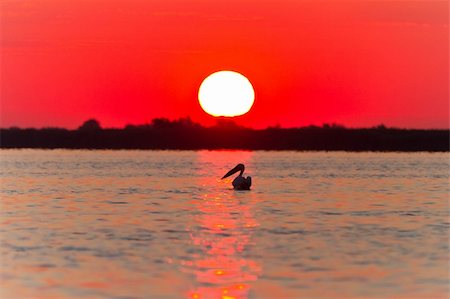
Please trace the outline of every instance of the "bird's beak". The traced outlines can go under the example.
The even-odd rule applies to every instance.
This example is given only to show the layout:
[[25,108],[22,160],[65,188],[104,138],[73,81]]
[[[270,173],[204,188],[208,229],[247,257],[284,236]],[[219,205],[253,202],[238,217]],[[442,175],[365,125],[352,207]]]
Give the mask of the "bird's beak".
[[242,166],[240,165],[238,165],[232,169],[224,175],[221,179],[227,178],[228,177],[232,175],[237,172],[242,170]]

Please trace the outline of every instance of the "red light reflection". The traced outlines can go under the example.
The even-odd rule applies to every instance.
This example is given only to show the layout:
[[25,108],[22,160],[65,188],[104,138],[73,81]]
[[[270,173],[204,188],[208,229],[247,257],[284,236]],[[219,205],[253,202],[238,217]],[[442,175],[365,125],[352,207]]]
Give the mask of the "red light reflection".
[[187,293],[187,298],[198,299],[214,298],[229,299],[236,299],[247,298],[251,286],[251,282],[257,280],[260,266],[246,256],[246,248],[249,244],[253,230],[259,225],[254,219],[252,211],[254,204],[254,199],[251,192],[243,193],[238,193],[211,179],[203,179],[201,185],[211,192],[204,194],[202,199],[193,202],[198,213],[195,217],[195,224],[189,229],[192,242],[198,249],[199,253],[194,255],[194,260],[184,264],[187,270],[195,275],[195,286]]

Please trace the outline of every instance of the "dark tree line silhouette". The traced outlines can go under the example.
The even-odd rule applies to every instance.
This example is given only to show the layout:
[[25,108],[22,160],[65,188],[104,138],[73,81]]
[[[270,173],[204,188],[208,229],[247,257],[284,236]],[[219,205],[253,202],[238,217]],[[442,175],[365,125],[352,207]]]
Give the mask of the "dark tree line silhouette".
[[178,149],[182,150],[215,149],[274,150],[317,150],[374,151],[449,151],[450,145],[449,130],[426,130],[387,128],[383,125],[371,128],[351,129],[335,124],[326,124],[321,127],[315,126],[296,128],[289,128],[271,127],[261,130],[252,129],[240,126],[231,121],[224,119],[219,120],[214,127],[204,127],[188,118],[183,118],[173,121],[163,118],[156,118],[150,124],[138,125],[127,125],[123,129],[111,128],[102,128],[98,120],[92,119],[85,122],[76,130],[69,130],[60,128],[26,129],[16,128],[0,129],[0,148],[41,148],[52,149],[56,148],[79,149]]

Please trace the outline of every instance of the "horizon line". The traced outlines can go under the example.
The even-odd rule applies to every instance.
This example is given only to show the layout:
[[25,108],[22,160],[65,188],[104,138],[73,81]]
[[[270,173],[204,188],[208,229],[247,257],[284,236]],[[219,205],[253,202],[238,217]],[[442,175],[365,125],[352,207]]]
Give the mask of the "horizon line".
[[71,131],[81,130],[82,126],[91,121],[98,123],[98,129],[105,130],[114,130],[127,129],[127,127],[155,127],[155,121],[162,121],[168,124],[179,124],[199,126],[206,129],[217,127],[234,127],[242,129],[248,129],[257,131],[271,129],[298,129],[309,128],[332,129],[382,129],[405,130],[427,130],[431,131],[436,130],[443,130],[450,131],[450,123],[448,128],[431,128],[409,127],[404,127],[390,126],[383,123],[382,122],[378,124],[370,126],[349,126],[336,122],[325,122],[319,125],[314,124],[287,127],[279,124],[269,125],[264,128],[255,128],[236,123],[234,120],[227,117],[217,117],[215,125],[206,125],[193,121],[189,116],[172,119],[161,117],[154,118],[149,122],[137,124],[128,123],[120,127],[102,127],[101,122],[94,118],[90,118],[81,123],[77,128],[71,128],[56,126],[45,126],[29,127],[16,125],[12,125],[7,127],[0,127],[0,130],[9,130],[18,129],[22,130],[33,129],[37,130],[54,129],[61,129]]

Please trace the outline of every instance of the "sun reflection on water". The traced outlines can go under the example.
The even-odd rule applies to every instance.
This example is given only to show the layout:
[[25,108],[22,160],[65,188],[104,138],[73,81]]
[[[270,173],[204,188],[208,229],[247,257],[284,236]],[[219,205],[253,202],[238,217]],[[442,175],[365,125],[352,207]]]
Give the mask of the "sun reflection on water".
[[257,275],[260,270],[260,265],[245,256],[246,247],[249,243],[253,230],[258,224],[253,217],[251,210],[252,206],[251,202],[243,202],[233,196],[224,193],[219,195],[205,194],[203,199],[198,203],[196,207],[200,213],[196,219],[197,225],[190,230],[191,242],[202,252],[196,256],[190,267],[196,278],[196,286],[188,294],[188,298],[220,298],[224,299],[239,298],[247,298],[251,282],[257,280]]

